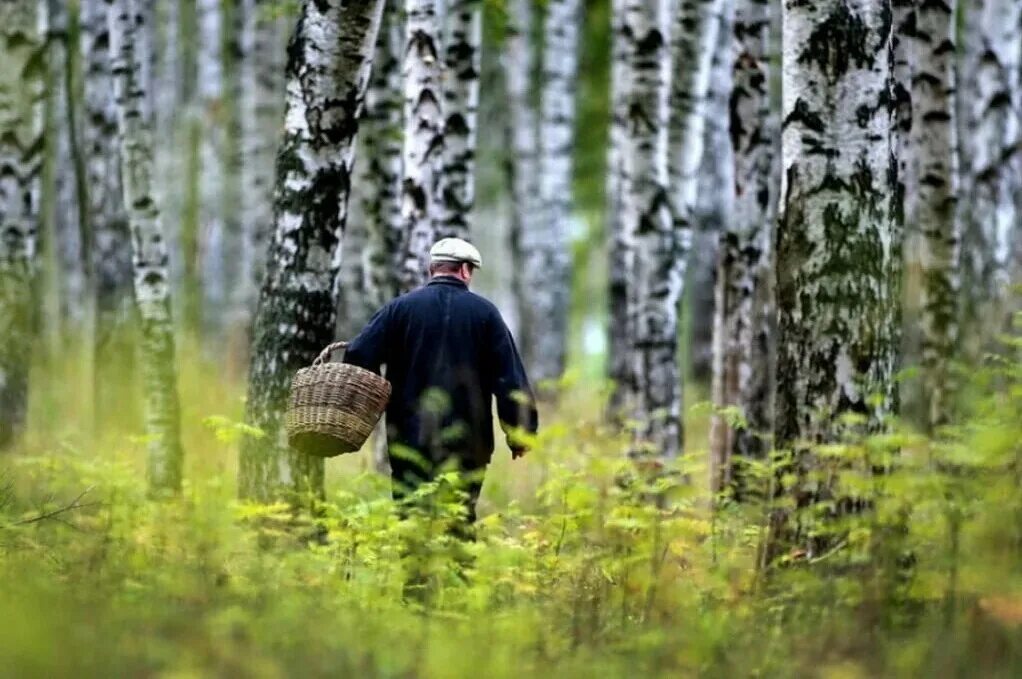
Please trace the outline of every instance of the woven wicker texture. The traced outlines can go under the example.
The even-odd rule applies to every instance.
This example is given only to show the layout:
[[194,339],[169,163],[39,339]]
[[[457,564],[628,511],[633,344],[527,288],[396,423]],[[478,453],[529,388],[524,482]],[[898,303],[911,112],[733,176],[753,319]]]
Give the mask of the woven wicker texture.
[[334,350],[346,348],[347,343],[341,342],[327,347],[310,367],[298,371],[292,383],[290,404],[285,421],[289,444],[301,452],[320,457],[329,457],[357,451],[362,447],[379,421],[387,405],[391,392],[391,384],[379,375],[349,364],[324,362]]

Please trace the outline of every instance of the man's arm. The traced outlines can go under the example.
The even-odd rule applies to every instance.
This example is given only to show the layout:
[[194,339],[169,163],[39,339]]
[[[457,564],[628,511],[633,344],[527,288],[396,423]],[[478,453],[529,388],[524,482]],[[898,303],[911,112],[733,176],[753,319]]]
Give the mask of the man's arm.
[[508,435],[508,442],[514,458],[522,456],[527,451],[527,447],[523,442],[515,440],[513,433],[516,428],[530,434],[535,434],[538,429],[538,414],[535,402],[535,396],[528,379],[521,357],[510,332],[500,315],[496,313],[492,325],[493,366],[496,372],[495,389],[498,415],[502,428]]
[[355,339],[351,341],[344,358],[345,363],[351,364],[379,374],[382,364],[387,363],[388,329],[390,314],[390,304],[379,310]]

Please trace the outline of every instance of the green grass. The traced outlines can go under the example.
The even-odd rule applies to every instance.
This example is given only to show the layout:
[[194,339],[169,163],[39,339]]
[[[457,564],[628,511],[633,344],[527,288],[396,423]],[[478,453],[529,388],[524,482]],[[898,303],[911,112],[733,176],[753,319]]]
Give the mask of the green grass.
[[[7,490],[0,495],[0,667],[10,676],[380,676],[384,677],[551,676],[1018,676],[1022,669],[1022,447],[1022,393],[1019,366],[1001,363],[975,377],[970,415],[935,442],[902,431],[827,448],[800,484],[820,483],[840,471],[840,496],[858,499],[871,510],[834,517],[826,501],[796,514],[798,522],[828,545],[818,554],[786,549],[774,567],[763,568],[758,557],[771,514],[786,508],[785,501],[711,505],[699,442],[705,440],[706,408],[691,408],[688,432],[694,450],[676,469],[692,482],[669,487],[663,509],[650,501],[651,487],[620,454],[625,442],[599,422],[598,384],[570,384],[558,413],[545,413],[546,426],[529,458],[513,464],[503,448],[489,471],[477,541],[466,545],[449,536],[457,505],[437,489],[424,488],[423,509],[402,520],[395,514],[382,480],[367,471],[360,454],[329,462],[328,499],[317,527],[281,506],[248,506],[235,501],[236,453],[243,388],[186,345],[181,372],[187,485],[180,499],[164,503],[147,500],[136,404],[130,398],[94,437],[82,360],[73,354],[35,373],[30,427],[23,444],[0,460]],[[764,464],[751,471],[765,489],[776,469]],[[79,498],[82,506],[42,520],[33,520]],[[405,590],[408,581],[425,584],[416,594]],[[325,542],[308,539],[319,530],[328,532]]]

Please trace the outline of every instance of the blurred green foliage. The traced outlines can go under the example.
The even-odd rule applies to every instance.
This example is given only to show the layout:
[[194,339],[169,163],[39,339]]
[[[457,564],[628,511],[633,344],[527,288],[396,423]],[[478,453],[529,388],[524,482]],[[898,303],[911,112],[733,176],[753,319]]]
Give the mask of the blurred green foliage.
[[[693,407],[688,427],[694,450],[671,470],[648,481],[621,453],[626,441],[599,423],[600,385],[582,380],[565,385],[565,396],[525,460],[512,464],[503,450],[489,470],[477,540],[468,543],[451,536],[461,510],[447,483],[422,488],[418,510],[396,513],[384,480],[365,471],[362,456],[348,456],[328,465],[328,500],[314,519],[293,515],[286,506],[243,505],[235,500],[235,448],[240,437],[256,434],[239,424],[241,384],[224,376],[184,343],[181,380],[188,459],[186,491],[177,501],[153,502],[145,496],[142,450],[130,406],[91,436],[80,361],[72,353],[36,368],[30,430],[21,448],[0,460],[4,482],[0,484],[0,667],[11,676],[375,676],[391,677],[530,676],[1018,676],[1022,668],[1022,365],[999,357],[973,376],[970,413],[931,441],[902,430],[817,449],[815,462],[796,475],[784,453],[745,468],[750,500],[739,504],[706,494],[703,452],[707,407]],[[794,511],[788,521],[827,547],[815,553],[786,547],[769,567],[761,559],[771,517]],[[857,501],[863,512],[837,513],[836,498],[795,510],[784,494],[771,500],[779,484],[836,488],[832,497]]]

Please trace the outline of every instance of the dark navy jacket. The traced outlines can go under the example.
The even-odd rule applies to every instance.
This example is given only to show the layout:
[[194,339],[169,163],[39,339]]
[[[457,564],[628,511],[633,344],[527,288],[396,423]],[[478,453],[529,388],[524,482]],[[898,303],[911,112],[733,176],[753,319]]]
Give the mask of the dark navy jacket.
[[456,455],[468,467],[488,464],[494,448],[492,413],[492,400],[496,396],[498,416],[504,428],[520,428],[533,434],[539,425],[534,397],[515,343],[498,310],[492,303],[468,290],[466,284],[453,277],[435,277],[429,284],[392,301],[376,313],[364,330],[351,342],[344,361],[378,373],[382,364],[387,366],[386,376],[394,388],[386,414],[390,442],[414,448],[434,463]]

